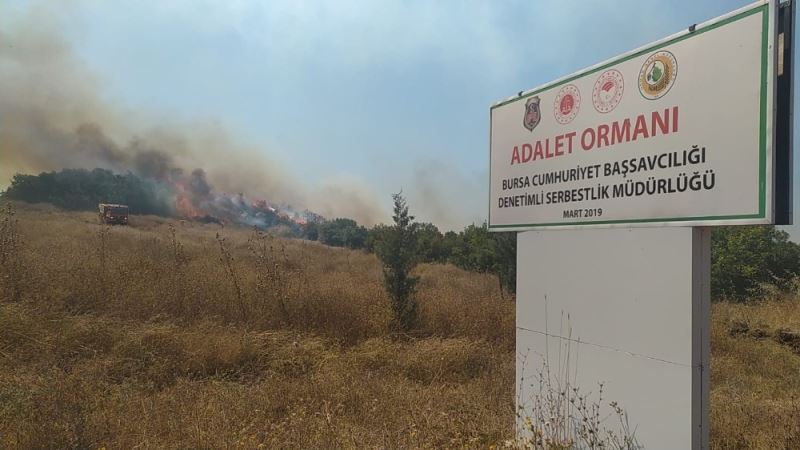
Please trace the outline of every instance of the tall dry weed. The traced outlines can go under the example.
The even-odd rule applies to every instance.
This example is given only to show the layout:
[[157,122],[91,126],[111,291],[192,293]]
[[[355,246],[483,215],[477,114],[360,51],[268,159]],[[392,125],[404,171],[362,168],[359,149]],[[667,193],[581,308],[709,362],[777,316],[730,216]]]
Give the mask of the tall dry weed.
[[24,270],[21,252],[22,242],[18,228],[18,221],[13,205],[7,203],[2,209],[2,215],[0,215],[0,292],[2,292],[2,298],[12,301],[16,301],[20,299],[24,282]]
[[217,233],[216,238],[219,248],[219,257],[229,281],[234,290],[235,297],[234,299],[239,315],[239,320],[245,320],[247,317],[247,310],[245,296],[243,291],[233,255],[229,247],[226,242],[226,238]]
[[[518,394],[526,391],[530,393],[528,398],[517,398],[517,423],[519,436],[514,445],[525,449],[542,450],[571,450],[575,449],[598,450],[639,450],[643,448],[636,439],[635,428],[630,425],[627,413],[618,402],[607,400],[604,396],[604,383],[599,380],[597,393],[585,392],[578,384],[578,350],[573,344],[571,327],[567,324],[565,339],[556,338],[557,352],[546,351],[544,355],[535,355],[541,358],[541,364],[536,368],[534,379],[519,378]],[[529,351],[522,355],[523,374],[528,364]],[[549,348],[550,344],[546,341],[545,345]]]
[[503,349],[513,350],[515,343],[515,304],[511,299],[501,297],[496,286],[496,280],[491,275],[471,273],[449,265],[430,264],[418,267],[417,272],[420,277],[418,297],[420,317],[419,332],[423,335],[429,335],[445,337],[466,336],[488,340]]
[[254,289],[256,305],[256,312],[260,315],[272,315],[276,312],[279,316],[277,322],[289,326],[294,322],[288,307],[292,293],[296,292],[301,275],[300,269],[290,270],[288,257],[284,246],[280,245],[280,252],[275,247],[274,238],[267,234],[255,230],[248,240],[248,247],[255,260],[254,267],[256,274],[256,281]]
[[109,266],[109,240],[110,226],[101,225],[96,232],[96,243],[93,250],[96,270],[95,278],[93,281],[93,285],[96,291],[96,298],[101,301],[108,301],[112,291],[111,280],[109,276],[110,271]]
[[180,317],[182,315],[187,313],[187,307],[189,288],[188,274],[187,274],[189,259],[185,251],[184,245],[178,240],[176,228],[174,224],[168,224],[169,242],[171,260],[169,269],[172,301],[171,303],[173,315]]

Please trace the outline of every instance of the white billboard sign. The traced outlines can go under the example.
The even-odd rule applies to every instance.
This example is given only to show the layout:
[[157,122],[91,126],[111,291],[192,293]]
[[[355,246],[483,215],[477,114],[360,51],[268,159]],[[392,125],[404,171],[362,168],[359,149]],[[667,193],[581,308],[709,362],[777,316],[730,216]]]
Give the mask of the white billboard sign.
[[491,107],[489,229],[497,230],[543,229],[553,227],[679,225],[761,224],[773,223],[772,189],[775,20],[774,8],[768,1],[762,1],[577,73],[500,102]]

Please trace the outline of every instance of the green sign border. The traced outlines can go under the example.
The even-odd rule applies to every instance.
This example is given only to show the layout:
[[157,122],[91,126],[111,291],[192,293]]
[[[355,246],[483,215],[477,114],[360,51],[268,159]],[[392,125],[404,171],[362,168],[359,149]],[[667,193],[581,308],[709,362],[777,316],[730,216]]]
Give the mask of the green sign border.
[[[761,81],[760,85],[759,164],[759,212],[755,214],[716,216],[703,216],[672,218],[625,219],[595,221],[567,222],[557,222],[533,224],[521,224],[491,225],[491,205],[489,209],[489,230],[497,230],[511,228],[538,227],[562,227],[584,225],[633,224],[639,223],[672,222],[713,221],[755,219],[766,219],[766,189],[767,127],[768,66],[769,24],[769,3],[764,4],[742,12],[692,32],[646,48],[583,73],[579,73],[553,84],[548,85],[524,95],[498,103],[492,106],[490,110],[518,101],[603,70],[629,60],[707,32],[758,13],[762,13]],[[491,183],[491,160],[489,178]],[[490,147],[491,145],[491,125],[490,127]]]

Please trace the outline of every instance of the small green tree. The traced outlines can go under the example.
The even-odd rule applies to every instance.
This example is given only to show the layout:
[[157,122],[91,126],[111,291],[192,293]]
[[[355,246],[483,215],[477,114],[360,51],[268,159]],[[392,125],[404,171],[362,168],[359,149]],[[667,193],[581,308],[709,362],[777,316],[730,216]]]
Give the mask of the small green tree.
[[793,279],[800,274],[800,246],[789,239],[789,234],[772,226],[737,226],[733,227],[715,227],[712,235],[711,250],[712,257],[711,278],[711,298],[743,301],[749,298],[756,298],[762,295],[761,289],[764,284],[771,284],[781,289],[788,289]]
[[365,227],[359,225],[354,220],[346,218],[338,218],[331,221],[326,221],[319,223],[317,228],[319,241],[327,245],[339,247],[345,247],[355,249],[360,249],[364,247],[367,239],[368,231]]
[[384,284],[390,298],[394,315],[394,327],[396,331],[408,331],[415,325],[417,317],[417,306],[414,298],[415,288],[419,278],[410,274],[417,262],[417,254],[416,241],[417,225],[414,221],[414,216],[409,215],[409,211],[406,201],[401,193],[391,195],[394,203],[393,226],[382,227],[375,241],[375,250],[376,254],[383,264]]
[[431,263],[438,263],[445,262],[448,256],[445,251],[443,235],[435,225],[431,223],[419,223],[417,230],[417,251],[420,262]]
[[501,232],[491,234],[494,251],[494,261],[492,266],[492,270],[497,276],[500,287],[501,297],[504,288],[512,293],[516,293],[516,250],[517,236],[516,232]]
[[488,225],[484,223],[479,226],[474,224],[467,226],[462,232],[444,237],[445,241],[451,241],[445,244],[450,251],[449,260],[453,264],[466,270],[484,273],[491,273],[497,276],[500,290],[502,297],[504,289],[511,293],[515,293],[516,283],[516,232],[489,232]]

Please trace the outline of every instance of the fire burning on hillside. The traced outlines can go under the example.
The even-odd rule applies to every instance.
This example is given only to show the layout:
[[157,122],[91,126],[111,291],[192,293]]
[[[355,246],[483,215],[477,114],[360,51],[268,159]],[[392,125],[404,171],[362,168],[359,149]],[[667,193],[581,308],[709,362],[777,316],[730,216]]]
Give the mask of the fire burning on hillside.
[[[52,16],[33,15],[9,22],[0,33],[4,45],[0,46],[0,107],[0,189],[7,188],[13,175],[79,169],[91,171],[98,168],[121,174],[131,173],[145,182],[159,213],[190,219],[267,226],[274,223],[299,224],[320,218],[308,208],[330,217],[350,217],[364,224],[374,224],[385,220],[387,214],[371,192],[360,183],[334,178],[308,183],[293,178],[290,171],[270,157],[268,150],[234,138],[216,120],[182,123],[159,117],[154,120],[109,101],[95,90],[101,84],[58,34],[58,23],[51,23]],[[180,168],[202,168],[189,172]]]
[[171,194],[167,196],[174,203],[170,206],[176,217],[204,222],[227,223],[267,228],[282,222],[303,225],[311,221],[322,220],[321,216],[309,211],[296,211],[289,205],[272,203],[264,199],[251,198],[242,193],[234,193],[214,192],[202,169],[195,169],[187,178],[181,169],[172,169],[156,173],[169,174],[162,179],[152,179],[148,180],[165,187]]

